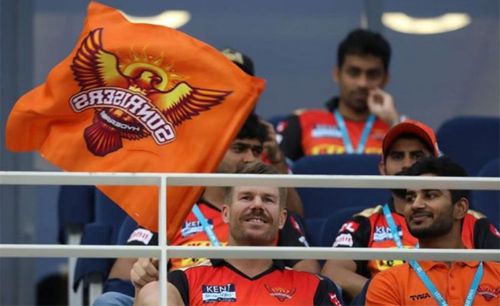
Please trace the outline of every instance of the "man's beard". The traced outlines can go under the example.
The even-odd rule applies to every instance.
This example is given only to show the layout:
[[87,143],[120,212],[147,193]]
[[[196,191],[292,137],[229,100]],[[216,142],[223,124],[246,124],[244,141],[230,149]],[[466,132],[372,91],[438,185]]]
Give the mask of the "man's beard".
[[451,230],[453,226],[453,221],[449,218],[441,218],[436,220],[429,226],[425,228],[412,228],[410,222],[408,225],[410,233],[415,237],[420,239],[424,239],[438,237],[448,234]]

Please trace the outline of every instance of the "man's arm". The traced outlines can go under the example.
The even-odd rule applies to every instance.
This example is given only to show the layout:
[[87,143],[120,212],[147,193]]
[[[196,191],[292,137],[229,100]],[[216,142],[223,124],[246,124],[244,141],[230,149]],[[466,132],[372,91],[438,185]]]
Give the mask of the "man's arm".
[[392,269],[382,272],[378,273],[371,281],[368,287],[365,305],[375,306],[380,305],[404,305],[405,303],[404,299],[401,298],[398,293],[399,283],[405,281],[397,278],[393,272]]
[[143,258],[139,258],[134,264],[130,272],[130,278],[133,284],[136,289],[140,289],[146,285],[151,282],[157,281],[159,276],[158,265],[158,259]]
[[343,291],[344,295],[348,296],[352,299],[361,292],[368,279],[363,276],[356,273],[356,262],[351,260],[327,260],[320,274],[322,274],[328,277],[341,287]]
[[[357,273],[358,265],[354,260],[328,260],[323,267],[321,273],[329,278],[342,288],[344,294],[348,297],[353,298],[360,293],[368,278]],[[367,247],[370,234],[370,222],[366,217],[360,216],[356,216],[344,223],[337,234],[333,247]]]
[[299,117],[296,115],[292,115],[283,121],[277,126],[278,140],[279,145],[281,150],[288,159],[294,161],[304,156],[304,153],[302,147],[302,130]]
[[[306,239],[305,233],[305,229],[301,225],[296,216],[292,213],[288,213],[286,222],[283,228],[279,233],[278,246],[291,246],[308,247],[309,245]],[[305,260],[285,260],[285,264],[295,270],[304,271],[312,273],[318,273],[320,270],[320,266],[317,260],[309,259]]]
[[[140,289],[136,289],[136,296],[134,306],[158,306],[160,298],[159,297],[160,294],[159,289],[159,282],[155,281],[148,284]],[[168,295],[167,305],[170,306],[186,306],[185,305],[178,289],[172,284],[168,283],[167,285]]]
[[[264,148],[265,156],[270,164],[276,168],[280,173],[285,174],[289,174],[290,170],[286,162],[285,156],[281,150],[278,144],[277,139],[276,132],[272,124],[264,120],[260,119],[260,122],[265,126],[268,133],[268,139],[263,143]],[[303,218],[303,205],[301,200],[295,188],[288,188],[287,197],[287,209],[296,213]]]

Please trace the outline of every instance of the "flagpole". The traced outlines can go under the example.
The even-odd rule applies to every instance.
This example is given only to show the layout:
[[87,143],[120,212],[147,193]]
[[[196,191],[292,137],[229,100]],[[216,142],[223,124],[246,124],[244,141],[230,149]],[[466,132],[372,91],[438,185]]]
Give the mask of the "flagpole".
[[163,174],[160,180],[159,203],[159,212],[158,216],[159,218],[158,222],[159,226],[159,246],[162,246],[161,253],[161,257],[159,262],[160,276],[159,282],[160,290],[160,305],[167,305],[167,274],[168,258],[166,246],[167,242],[166,235],[167,237],[167,226],[166,222],[167,218],[167,177]]

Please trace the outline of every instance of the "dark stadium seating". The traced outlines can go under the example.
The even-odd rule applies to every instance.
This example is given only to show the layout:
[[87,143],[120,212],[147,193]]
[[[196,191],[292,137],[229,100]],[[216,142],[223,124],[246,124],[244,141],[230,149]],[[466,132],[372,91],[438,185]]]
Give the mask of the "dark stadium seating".
[[321,246],[330,247],[332,246],[339,230],[342,225],[355,214],[362,211],[366,208],[366,204],[365,206],[351,206],[342,208],[338,210],[327,218],[323,226],[321,236]]
[[[364,207],[368,207],[385,202],[389,196],[389,191],[382,189],[351,189],[329,188],[296,188],[302,200],[304,209],[304,219],[311,244],[318,246],[322,244],[322,240],[323,226],[327,217],[346,207],[359,206],[360,210]],[[378,164],[380,160],[380,155],[356,155],[332,155],[310,156],[304,157],[295,162],[291,169],[294,174],[364,175],[378,175]]]
[[440,149],[447,156],[464,167],[470,176],[476,176],[481,167],[487,162],[500,156],[500,117],[460,116],[462,117],[455,117],[444,122],[439,128],[437,132],[437,137]]
[[[486,215],[490,219],[491,223],[496,225],[497,229],[500,228],[500,191],[491,191],[475,190],[471,192],[471,200],[473,208],[474,209]],[[478,172],[478,176],[483,177],[500,177],[500,159],[497,158],[485,164]]]

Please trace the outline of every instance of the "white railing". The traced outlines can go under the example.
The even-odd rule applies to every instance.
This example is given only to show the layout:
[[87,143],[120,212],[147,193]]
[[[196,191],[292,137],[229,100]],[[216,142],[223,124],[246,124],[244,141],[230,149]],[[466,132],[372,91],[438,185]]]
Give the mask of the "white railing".
[[[166,245],[166,198],[167,186],[238,186],[242,185],[286,187],[347,188],[366,188],[387,189],[392,188],[493,190],[500,190],[500,178],[454,177],[355,176],[341,175],[253,175],[219,174],[113,173],[24,172],[12,172],[0,171],[0,185],[154,185],[160,187],[159,200],[159,246],[122,246],[24,245],[0,244],[0,257],[158,257],[163,262],[167,262],[169,257],[242,258],[272,258],[293,259],[304,258],[327,259],[351,259],[364,260],[373,258],[386,259],[397,258],[407,260],[473,260],[500,261],[500,253],[496,250],[428,249],[397,249],[335,248],[315,247],[307,248],[285,247],[183,247]],[[164,306],[167,296],[167,265],[163,264],[160,268],[160,300]]]

